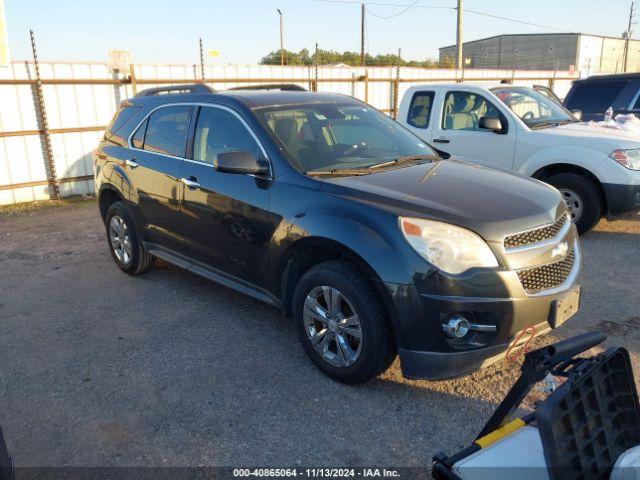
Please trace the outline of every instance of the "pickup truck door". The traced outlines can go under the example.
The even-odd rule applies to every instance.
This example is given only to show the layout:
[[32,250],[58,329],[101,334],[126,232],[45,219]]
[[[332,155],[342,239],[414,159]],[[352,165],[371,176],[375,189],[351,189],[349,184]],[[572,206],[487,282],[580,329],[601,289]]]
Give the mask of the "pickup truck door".
[[[461,89],[440,90],[439,94],[440,98],[436,100],[439,115],[432,115],[431,124],[431,142],[435,148],[442,150],[459,159],[498,168],[511,170],[513,167],[517,130],[515,122],[497,106],[495,102],[476,92],[468,91]],[[480,121],[481,117],[494,118],[500,118],[503,128],[499,133],[480,128]]]
[[436,90],[428,89],[414,91],[407,110],[400,113],[402,116],[406,115],[406,118],[400,118],[399,121],[415,134],[427,143],[431,143],[431,130],[434,102],[436,95]]

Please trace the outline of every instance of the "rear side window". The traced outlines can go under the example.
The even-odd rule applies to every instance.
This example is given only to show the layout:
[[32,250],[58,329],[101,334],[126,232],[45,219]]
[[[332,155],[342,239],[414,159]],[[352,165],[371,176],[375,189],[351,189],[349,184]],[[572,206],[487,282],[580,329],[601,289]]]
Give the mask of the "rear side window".
[[615,81],[611,82],[597,82],[578,84],[574,89],[573,93],[567,101],[567,107],[571,109],[579,109],[585,112],[599,112],[603,113],[611,106],[613,106],[614,102],[617,97],[627,84],[625,81]]
[[[188,133],[192,110],[192,106],[172,106],[158,109],[149,116],[144,137],[143,149],[151,152],[179,157],[184,157],[185,153]],[[134,137],[138,136],[137,142],[140,140],[139,131],[137,131]]]
[[423,91],[417,92],[413,95],[409,108],[407,123],[413,127],[426,129],[427,127],[428,129],[434,96],[434,92],[430,91]]
[[107,128],[105,134],[105,139],[122,141],[123,139],[121,136],[117,135],[122,128],[134,115],[140,111],[140,107],[126,106],[120,106]]

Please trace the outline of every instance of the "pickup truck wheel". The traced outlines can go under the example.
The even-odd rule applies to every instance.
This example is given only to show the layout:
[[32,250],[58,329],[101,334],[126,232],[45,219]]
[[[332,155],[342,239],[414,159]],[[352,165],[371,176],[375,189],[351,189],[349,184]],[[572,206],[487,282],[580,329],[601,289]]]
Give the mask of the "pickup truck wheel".
[[560,191],[579,233],[582,234],[594,227],[599,220],[602,214],[602,206],[599,192],[596,185],[588,178],[580,174],[574,173],[558,173],[546,179],[547,183],[551,184]]
[[396,346],[394,336],[383,305],[379,297],[363,275],[349,263],[344,261],[330,261],[312,267],[301,278],[296,287],[293,298],[293,311],[301,342],[309,357],[327,375],[343,383],[356,384],[372,379],[389,367],[396,356]]
[[115,262],[121,270],[132,275],[137,275],[150,270],[153,266],[155,258],[147,252],[139,239],[134,221],[127,205],[124,202],[120,201],[111,205],[107,212],[105,221],[107,238],[110,251]]

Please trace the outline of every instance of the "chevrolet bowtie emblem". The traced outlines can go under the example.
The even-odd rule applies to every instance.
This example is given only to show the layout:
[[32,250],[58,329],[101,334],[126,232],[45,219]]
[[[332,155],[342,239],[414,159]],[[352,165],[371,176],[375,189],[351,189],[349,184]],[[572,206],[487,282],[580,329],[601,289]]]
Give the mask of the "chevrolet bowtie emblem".
[[559,257],[563,257],[567,254],[569,247],[567,242],[562,242],[557,245],[551,252],[551,257],[554,258]]

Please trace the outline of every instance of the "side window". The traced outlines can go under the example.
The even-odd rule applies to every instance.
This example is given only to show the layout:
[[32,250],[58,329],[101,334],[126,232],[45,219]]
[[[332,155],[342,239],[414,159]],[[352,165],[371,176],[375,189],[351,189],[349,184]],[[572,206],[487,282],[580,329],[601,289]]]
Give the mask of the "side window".
[[148,122],[147,118],[138,128],[132,138],[132,143],[134,148],[143,149],[144,143],[144,138]]
[[481,117],[496,118],[500,118],[504,125],[506,125],[506,119],[494,105],[484,97],[478,94],[468,92],[457,91],[453,92],[448,92],[445,98],[443,113],[442,125],[444,129],[457,130],[486,131],[479,127],[479,121]]
[[213,165],[218,154],[233,151],[246,151],[252,154],[255,158],[259,159],[263,157],[260,147],[247,128],[235,115],[228,111],[220,108],[203,107],[198,117],[194,141],[194,160]]
[[429,125],[430,116],[434,97],[434,92],[422,91],[420,92],[416,92],[413,96],[409,108],[407,123],[413,127],[426,129]]
[[192,109],[190,106],[172,106],[170,107],[162,107],[151,114],[148,120],[144,140],[143,149],[151,152],[180,157],[184,157]]
[[627,81],[614,81],[610,82],[601,81],[586,83],[576,85],[570,97],[567,102],[568,109],[579,109],[585,112],[596,112],[603,113],[611,106],[613,106],[615,100],[627,84]]

